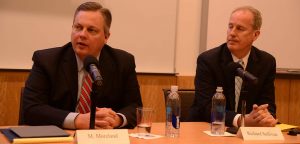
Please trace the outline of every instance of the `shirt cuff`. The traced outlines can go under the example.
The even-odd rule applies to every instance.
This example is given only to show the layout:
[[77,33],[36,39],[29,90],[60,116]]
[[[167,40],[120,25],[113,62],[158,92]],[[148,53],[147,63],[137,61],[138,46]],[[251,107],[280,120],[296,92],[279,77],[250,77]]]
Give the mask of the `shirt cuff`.
[[65,119],[63,123],[63,128],[70,129],[76,129],[75,124],[75,119],[78,115],[79,113],[70,112]]
[[117,115],[121,116],[123,120],[123,123],[118,127],[121,128],[127,125],[127,120],[125,116],[126,115],[120,114],[122,113],[117,113]]
[[232,125],[233,123],[233,126],[238,127],[238,120],[241,115],[242,114],[238,114],[234,117],[233,121]]

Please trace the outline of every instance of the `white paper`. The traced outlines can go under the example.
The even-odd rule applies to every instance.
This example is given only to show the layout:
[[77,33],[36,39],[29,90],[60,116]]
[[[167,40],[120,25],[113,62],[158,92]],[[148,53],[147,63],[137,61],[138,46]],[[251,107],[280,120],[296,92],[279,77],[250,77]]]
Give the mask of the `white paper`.
[[164,136],[159,135],[151,134],[152,133],[146,134],[132,133],[130,134],[129,135],[129,136],[138,138],[147,139],[155,139],[163,137]]
[[212,131],[202,131],[205,133],[210,136],[214,136],[221,137],[219,136],[224,137],[232,137],[237,135],[229,133],[228,132],[224,132],[224,135],[215,135],[210,132]]

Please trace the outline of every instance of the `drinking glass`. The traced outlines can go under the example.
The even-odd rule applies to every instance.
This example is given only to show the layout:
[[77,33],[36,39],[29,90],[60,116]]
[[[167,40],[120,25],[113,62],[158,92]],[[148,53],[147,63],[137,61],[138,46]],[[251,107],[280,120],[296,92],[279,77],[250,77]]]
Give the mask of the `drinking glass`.
[[138,135],[142,136],[146,136],[150,134],[151,133],[151,129],[153,114],[153,109],[151,108],[143,107],[139,107],[136,109],[137,121],[137,129]]

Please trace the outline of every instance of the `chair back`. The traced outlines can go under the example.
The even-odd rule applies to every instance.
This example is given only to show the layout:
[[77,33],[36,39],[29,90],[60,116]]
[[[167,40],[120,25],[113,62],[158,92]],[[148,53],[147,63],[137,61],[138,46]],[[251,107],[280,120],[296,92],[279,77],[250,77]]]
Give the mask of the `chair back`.
[[[178,89],[178,93],[180,97],[181,101],[181,112],[180,121],[183,122],[188,122],[189,110],[194,100],[195,94],[195,90],[193,89]],[[167,98],[170,93],[170,89],[163,89],[165,103],[166,105],[166,102]]]

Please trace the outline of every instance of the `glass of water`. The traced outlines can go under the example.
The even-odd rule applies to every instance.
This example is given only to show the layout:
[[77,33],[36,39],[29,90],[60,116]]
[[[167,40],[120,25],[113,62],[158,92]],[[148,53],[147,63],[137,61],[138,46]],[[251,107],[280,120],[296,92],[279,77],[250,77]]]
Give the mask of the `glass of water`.
[[137,131],[139,136],[146,136],[150,134],[151,133],[151,129],[153,114],[153,110],[152,108],[144,107],[139,107],[136,109],[137,121]]

